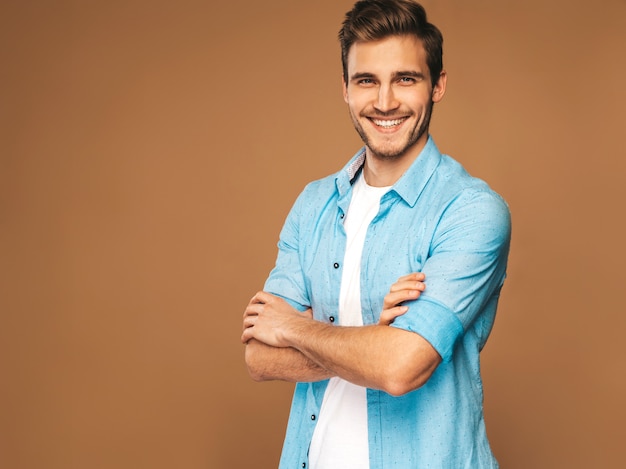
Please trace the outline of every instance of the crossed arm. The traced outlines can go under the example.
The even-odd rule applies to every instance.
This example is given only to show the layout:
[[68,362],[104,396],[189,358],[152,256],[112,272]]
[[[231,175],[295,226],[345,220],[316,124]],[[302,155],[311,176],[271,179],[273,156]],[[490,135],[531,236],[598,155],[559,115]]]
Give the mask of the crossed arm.
[[401,302],[416,299],[424,288],[424,274],[417,273],[401,277],[391,288],[384,300],[384,308],[378,324],[360,327],[331,326],[313,319],[311,309],[301,314],[280,298],[265,292],[259,292],[251,300],[244,313],[242,342],[247,343],[245,357],[249,372],[255,380],[317,381],[337,376],[358,385],[383,390],[393,395],[402,395],[423,385],[434,371],[442,359],[430,343],[417,334],[388,326],[397,316],[405,313],[407,309]]

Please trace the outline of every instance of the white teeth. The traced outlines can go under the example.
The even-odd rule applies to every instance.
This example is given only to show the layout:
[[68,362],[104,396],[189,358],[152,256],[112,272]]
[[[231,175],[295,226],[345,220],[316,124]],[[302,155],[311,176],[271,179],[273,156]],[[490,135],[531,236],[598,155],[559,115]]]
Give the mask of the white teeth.
[[404,121],[404,119],[386,120],[382,120],[372,119],[373,122],[377,125],[385,128],[389,128],[398,125]]

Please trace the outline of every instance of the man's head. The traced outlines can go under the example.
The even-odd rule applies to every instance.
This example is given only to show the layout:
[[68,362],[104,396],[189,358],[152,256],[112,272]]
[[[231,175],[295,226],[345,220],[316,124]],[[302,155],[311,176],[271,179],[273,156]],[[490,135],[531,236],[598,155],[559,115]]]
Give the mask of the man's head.
[[447,76],[442,67],[442,36],[438,29],[426,21],[425,11],[419,4],[406,0],[359,0],[348,14],[339,35],[342,47],[343,71],[343,94],[356,130],[367,147],[368,155],[378,160],[403,162],[398,168],[408,164],[417,156],[428,140],[428,131],[433,105],[441,101],[445,92]]
[[339,34],[341,47],[344,82],[348,80],[347,62],[350,49],[355,42],[364,41],[373,41],[392,36],[413,35],[421,40],[427,55],[426,59],[433,87],[443,69],[442,49],[443,37],[438,28],[427,21],[427,16],[423,7],[417,3],[409,0],[360,0],[354,6],[352,10],[347,13]]

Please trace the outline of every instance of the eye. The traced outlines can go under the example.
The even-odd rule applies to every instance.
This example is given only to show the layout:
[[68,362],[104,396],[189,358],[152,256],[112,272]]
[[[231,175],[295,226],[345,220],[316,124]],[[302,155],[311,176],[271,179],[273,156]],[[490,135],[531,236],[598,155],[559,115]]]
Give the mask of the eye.
[[356,82],[360,85],[370,85],[374,84],[374,80],[371,78],[363,78],[357,81],[359,82]]
[[400,83],[405,84],[411,84],[416,83],[416,79],[413,77],[407,76],[403,76],[405,77],[400,77]]

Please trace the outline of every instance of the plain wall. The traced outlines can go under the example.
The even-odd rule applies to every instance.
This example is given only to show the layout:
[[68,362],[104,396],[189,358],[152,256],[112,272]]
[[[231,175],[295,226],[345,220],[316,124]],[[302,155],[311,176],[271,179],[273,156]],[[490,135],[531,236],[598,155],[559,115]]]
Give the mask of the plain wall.
[[[0,464],[1,468],[274,468],[279,456],[293,386],[286,383],[253,383],[246,373],[239,339],[244,306],[262,284],[275,259],[278,232],[294,199],[307,182],[338,170],[360,146],[341,97],[339,48],[335,36],[352,0],[239,2],[167,1],[1,1],[0,8]],[[471,173],[487,180],[510,204],[514,226],[509,272],[493,334],[482,355],[487,431],[501,466],[506,469],[611,468],[623,465],[626,380],[623,339],[626,321],[623,299],[625,168],[624,125],[626,121],[626,1],[428,1],[423,3],[445,36],[444,61],[449,77],[447,96],[435,109],[431,131],[440,149],[462,162]]]

